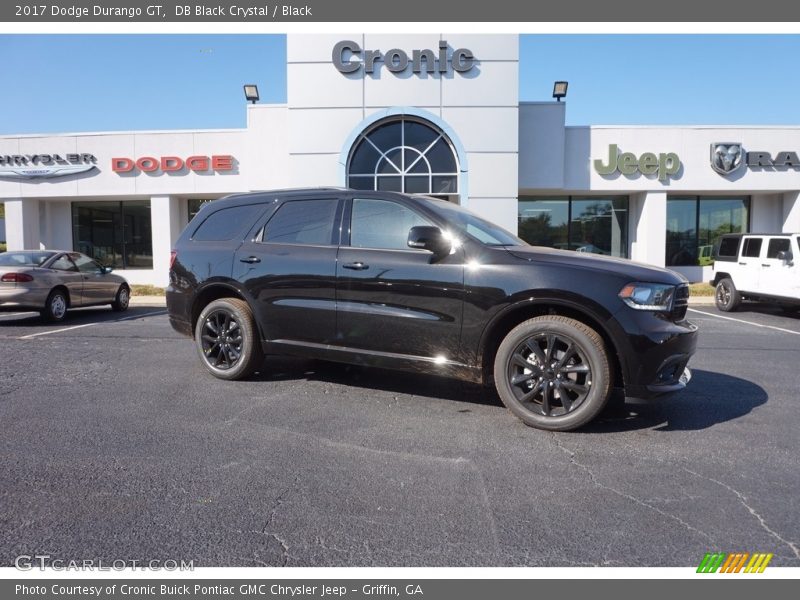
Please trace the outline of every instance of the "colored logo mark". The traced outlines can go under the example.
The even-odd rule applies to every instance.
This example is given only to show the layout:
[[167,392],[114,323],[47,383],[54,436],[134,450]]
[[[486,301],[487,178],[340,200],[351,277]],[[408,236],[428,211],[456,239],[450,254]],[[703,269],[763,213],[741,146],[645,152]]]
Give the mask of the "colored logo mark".
[[773,557],[772,553],[751,553],[706,553],[703,559],[697,569],[696,573],[737,573],[741,572],[746,573],[763,573],[766,568]]

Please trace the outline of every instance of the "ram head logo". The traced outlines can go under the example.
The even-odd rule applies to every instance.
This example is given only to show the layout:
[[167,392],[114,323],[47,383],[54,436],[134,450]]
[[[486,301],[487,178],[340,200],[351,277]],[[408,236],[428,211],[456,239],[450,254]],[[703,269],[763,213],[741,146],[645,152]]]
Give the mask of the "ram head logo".
[[744,152],[741,143],[726,143],[715,143],[711,144],[711,153],[710,160],[712,168],[721,175],[727,175],[733,172],[743,164]]

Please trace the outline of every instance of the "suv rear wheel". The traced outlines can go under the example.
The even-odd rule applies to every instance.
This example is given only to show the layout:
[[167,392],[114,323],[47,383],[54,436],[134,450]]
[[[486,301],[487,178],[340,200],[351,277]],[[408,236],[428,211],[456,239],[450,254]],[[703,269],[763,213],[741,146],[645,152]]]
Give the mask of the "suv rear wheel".
[[195,342],[203,364],[209,372],[220,379],[235,380],[247,377],[258,367],[263,357],[258,345],[257,332],[252,313],[246,302],[236,298],[222,298],[209,303],[200,314],[195,327]]
[[729,312],[736,310],[741,302],[741,296],[730,278],[724,278],[717,283],[715,291],[715,302],[716,306],[720,311]]
[[566,431],[578,428],[593,419],[606,406],[611,390],[611,374],[608,356],[603,340],[595,330],[576,320],[559,316],[542,316],[525,321],[508,333],[498,349],[494,365],[494,378],[500,398],[508,409],[529,426],[552,431]]

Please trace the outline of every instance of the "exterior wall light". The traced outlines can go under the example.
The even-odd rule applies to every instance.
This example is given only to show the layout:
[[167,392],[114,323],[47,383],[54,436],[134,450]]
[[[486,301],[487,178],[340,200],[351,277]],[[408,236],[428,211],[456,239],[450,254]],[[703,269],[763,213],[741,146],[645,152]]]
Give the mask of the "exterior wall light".
[[556,81],[554,84],[553,93],[553,97],[557,99],[558,103],[563,98],[567,96],[568,82],[566,81]]
[[259,100],[259,94],[258,90],[257,85],[253,84],[244,84],[244,93],[247,101],[249,101],[254,104]]

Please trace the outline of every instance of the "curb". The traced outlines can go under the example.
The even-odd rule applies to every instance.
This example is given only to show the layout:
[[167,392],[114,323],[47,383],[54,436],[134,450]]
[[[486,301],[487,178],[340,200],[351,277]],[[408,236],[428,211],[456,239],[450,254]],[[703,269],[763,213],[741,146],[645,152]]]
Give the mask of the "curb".
[[166,300],[164,296],[131,296],[129,304],[131,306],[147,306],[166,307]]

